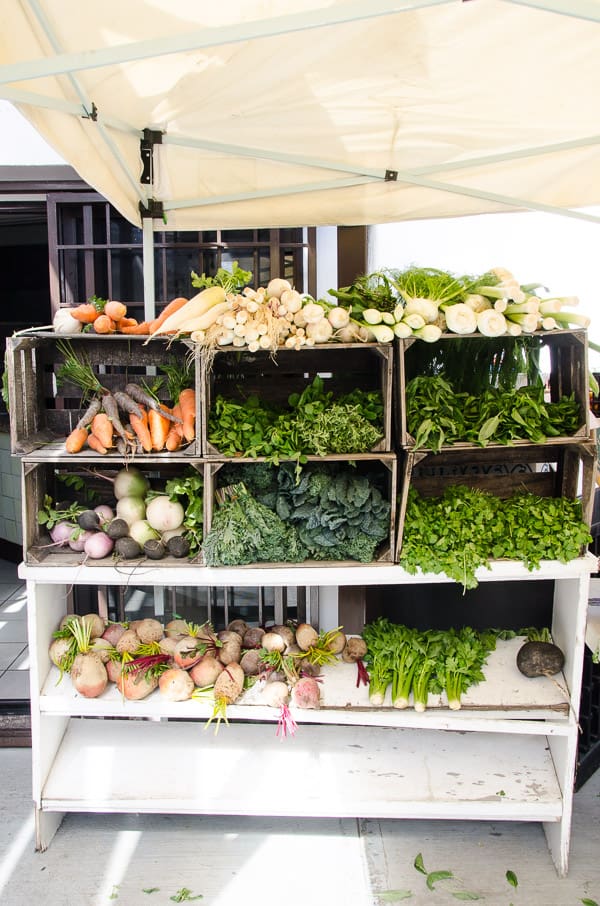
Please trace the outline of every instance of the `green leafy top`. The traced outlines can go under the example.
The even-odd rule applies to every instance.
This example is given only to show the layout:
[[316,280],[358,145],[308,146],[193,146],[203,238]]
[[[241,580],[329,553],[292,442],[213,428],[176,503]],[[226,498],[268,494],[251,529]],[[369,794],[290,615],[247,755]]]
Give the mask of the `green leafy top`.
[[204,272],[200,276],[194,271],[191,272],[191,282],[193,287],[201,289],[213,286],[221,286],[226,293],[238,293],[251,282],[253,274],[249,271],[245,271],[239,267],[239,261],[235,260],[231,263],[232,267],[231,271],[221,267],[220,266],[213,277],[207,276]]

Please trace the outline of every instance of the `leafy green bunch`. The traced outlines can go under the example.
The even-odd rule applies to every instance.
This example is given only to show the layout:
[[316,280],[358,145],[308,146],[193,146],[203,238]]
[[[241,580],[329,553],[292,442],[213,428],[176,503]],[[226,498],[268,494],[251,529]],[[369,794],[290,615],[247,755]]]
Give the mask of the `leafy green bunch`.
[[540,497],[530,493],[517,493],[505,500],[481,490],[459,485],[450,485],[441,497],[422,497],[412,486],[409,491],[399,563],[410,573],[423,572],[442,573],[462,584],[465,589],[477,587],[476,569],[490,566],[489,560],[503,558],[521,561],[532,571],[544,559],[566,562],[579,556],[582,548],[591,542],[591,534],[582,519],[580,501],[563,498]]
[[489,387],[477,395],[456,391],[450,382],[441,376],[417,376],[408,383],[406,389],[406,414],[408,431],[415,439],[415,448],[427,447],[437,453],[443,445],[451,445],[458,442],[468,442],[483,446],[494,443],[510,445],[516,440],[527,440],[533,443],[544,443],[549,437],[572,436],[580,426],[582,419],[581,408],[574,395],[566,395],[556,402],[545,402],[544,387],[541,379],[532,385],[507,389]]

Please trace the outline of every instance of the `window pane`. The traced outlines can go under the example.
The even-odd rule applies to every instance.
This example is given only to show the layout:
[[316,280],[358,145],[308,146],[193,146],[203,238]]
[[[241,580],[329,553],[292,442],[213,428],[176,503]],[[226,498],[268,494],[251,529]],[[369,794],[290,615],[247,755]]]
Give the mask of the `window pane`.
[[111,211],[110,228],[110,242],[117,244],[142,244],[142,230],[127,221],[114,211]]
[[288,228],[280,230],[280,241],[283,243],[301,243],[303,240],[303,228]]
[[165,244],[188,243],[193,243],[198,244],[199,240],[199,236],[198,232],[192,231],[180,231],[178,232],[170,231],[154,233],[155,241]]
[[221,258],[222,267],[232,271],[233,267],[233,261],[237,261],[240,268],[254,273],[255,267],[254,251],[251,249],[231,249],[233,250],[224,249]]
[[95,244],[101,244],[103,245],[107,243],[106,210],[106,206],[103,204],[99,205],[93,205],[92,210],[93,242]]
[[58,243],[61,245],[75,245],[83,243],[83,206],[79,205],[61,205],[58,218]]
[[270,261],[270,254],[267,251],[259,253],[259,267],[258,274],[255,274],[253,282],[255,286],[267,286],[271,276]]
[[60,283],[60,304],[75,305],[85,301],[84,259],[82,251],[70,250],[59,251]]
[[227,230],[222,232],[222,239],[224,243],[237,242],[254,242],[254,231],[246,229],[247,230]]
[[142,303],[144,298],[143,285],[143,263],[141,250],[112,250],[111,257],[112,293],[114,298],[127,304],[133,302]]
[[257,238],[259,242],[266,243],[270,241],[270,229],[259,229],[257,232]]
[[163,277],[163,255],[169,253],[160,248],[155,248],[154,253],[155,290],[155,297],[157,301],[165,301],[166,299],[164,282]]
[[190,297],[193,293],[191,281],[191,270],[198,272],[198,249],[165,249],[167,278],[166,283],[166,293],[164,297],[167,301],[179,296]]
[[[108,273],[108,253],[105,250],[93,252],[94,268],[94,281],[93,294],[103,299],[109,299],[111,294],[109,286]],[[113,298],[120,299],[113,291]]]
[[199,268],[195,271],[200,274],[204,273],[211,276],[215,274],[219,266],[220,260],[220,254],[218,250],[209,250],[201,252]]
[[204,243],[217,243],[217,230],[208,230],[201,233],[201,241]]

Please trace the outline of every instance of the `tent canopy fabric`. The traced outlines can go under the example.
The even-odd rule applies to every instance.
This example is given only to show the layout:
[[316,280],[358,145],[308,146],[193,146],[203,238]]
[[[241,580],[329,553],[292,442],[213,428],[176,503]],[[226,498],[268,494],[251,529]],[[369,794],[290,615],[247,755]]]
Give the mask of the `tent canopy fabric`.
[[[600,72],[600,0],[274,0],[86,0],[4,0],[0,7],[0,96],[13,102],[51,146],[132,223],[141,224],[141,209],[154,210],[153,229],[197,229],[370,224],[527,209],[598,219],[579,209],[600,204]],[[140,141],[150,139],[151,182],[140,182],[143,171]]]

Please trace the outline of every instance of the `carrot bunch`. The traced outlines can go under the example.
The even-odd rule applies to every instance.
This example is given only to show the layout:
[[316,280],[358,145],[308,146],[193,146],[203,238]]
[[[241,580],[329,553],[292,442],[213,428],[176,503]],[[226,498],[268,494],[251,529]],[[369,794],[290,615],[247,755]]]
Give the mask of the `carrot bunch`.
[[185,305],[189,301],[183,297],[173,298],[157,317],[152,320],[139,322],[134,318],[127,316],[127,308],[125,304],[114,300],[104,300],[94,296],[90,301],[69,309],[69,313],[77,320],[86,325],[91,325],[94,332],[100,334],[122,333],[129,335],[149,335],[159,328],[169,317]]
[[127,317],[127,308],[124,303],[114,300],[105,300],[94,296],[89,302],[81,304],[69,310],[71,316],[85,325],[91,325],[95,333],[102,334],[108,334],[120,332],[131,324],[138,324],[135,319]]
[[139,385],[129,383],[124,390],[104,391],[93,399],[88,408],[66,439],[65,446],[68,453],[78,453],[86,446],[100,454],[105,454],[114,448],[122,455],[138,452],[175,452],[184,444],[195,440],[195,391],[190,388],[182,390],[176,403],[172,408],[160,402]]

